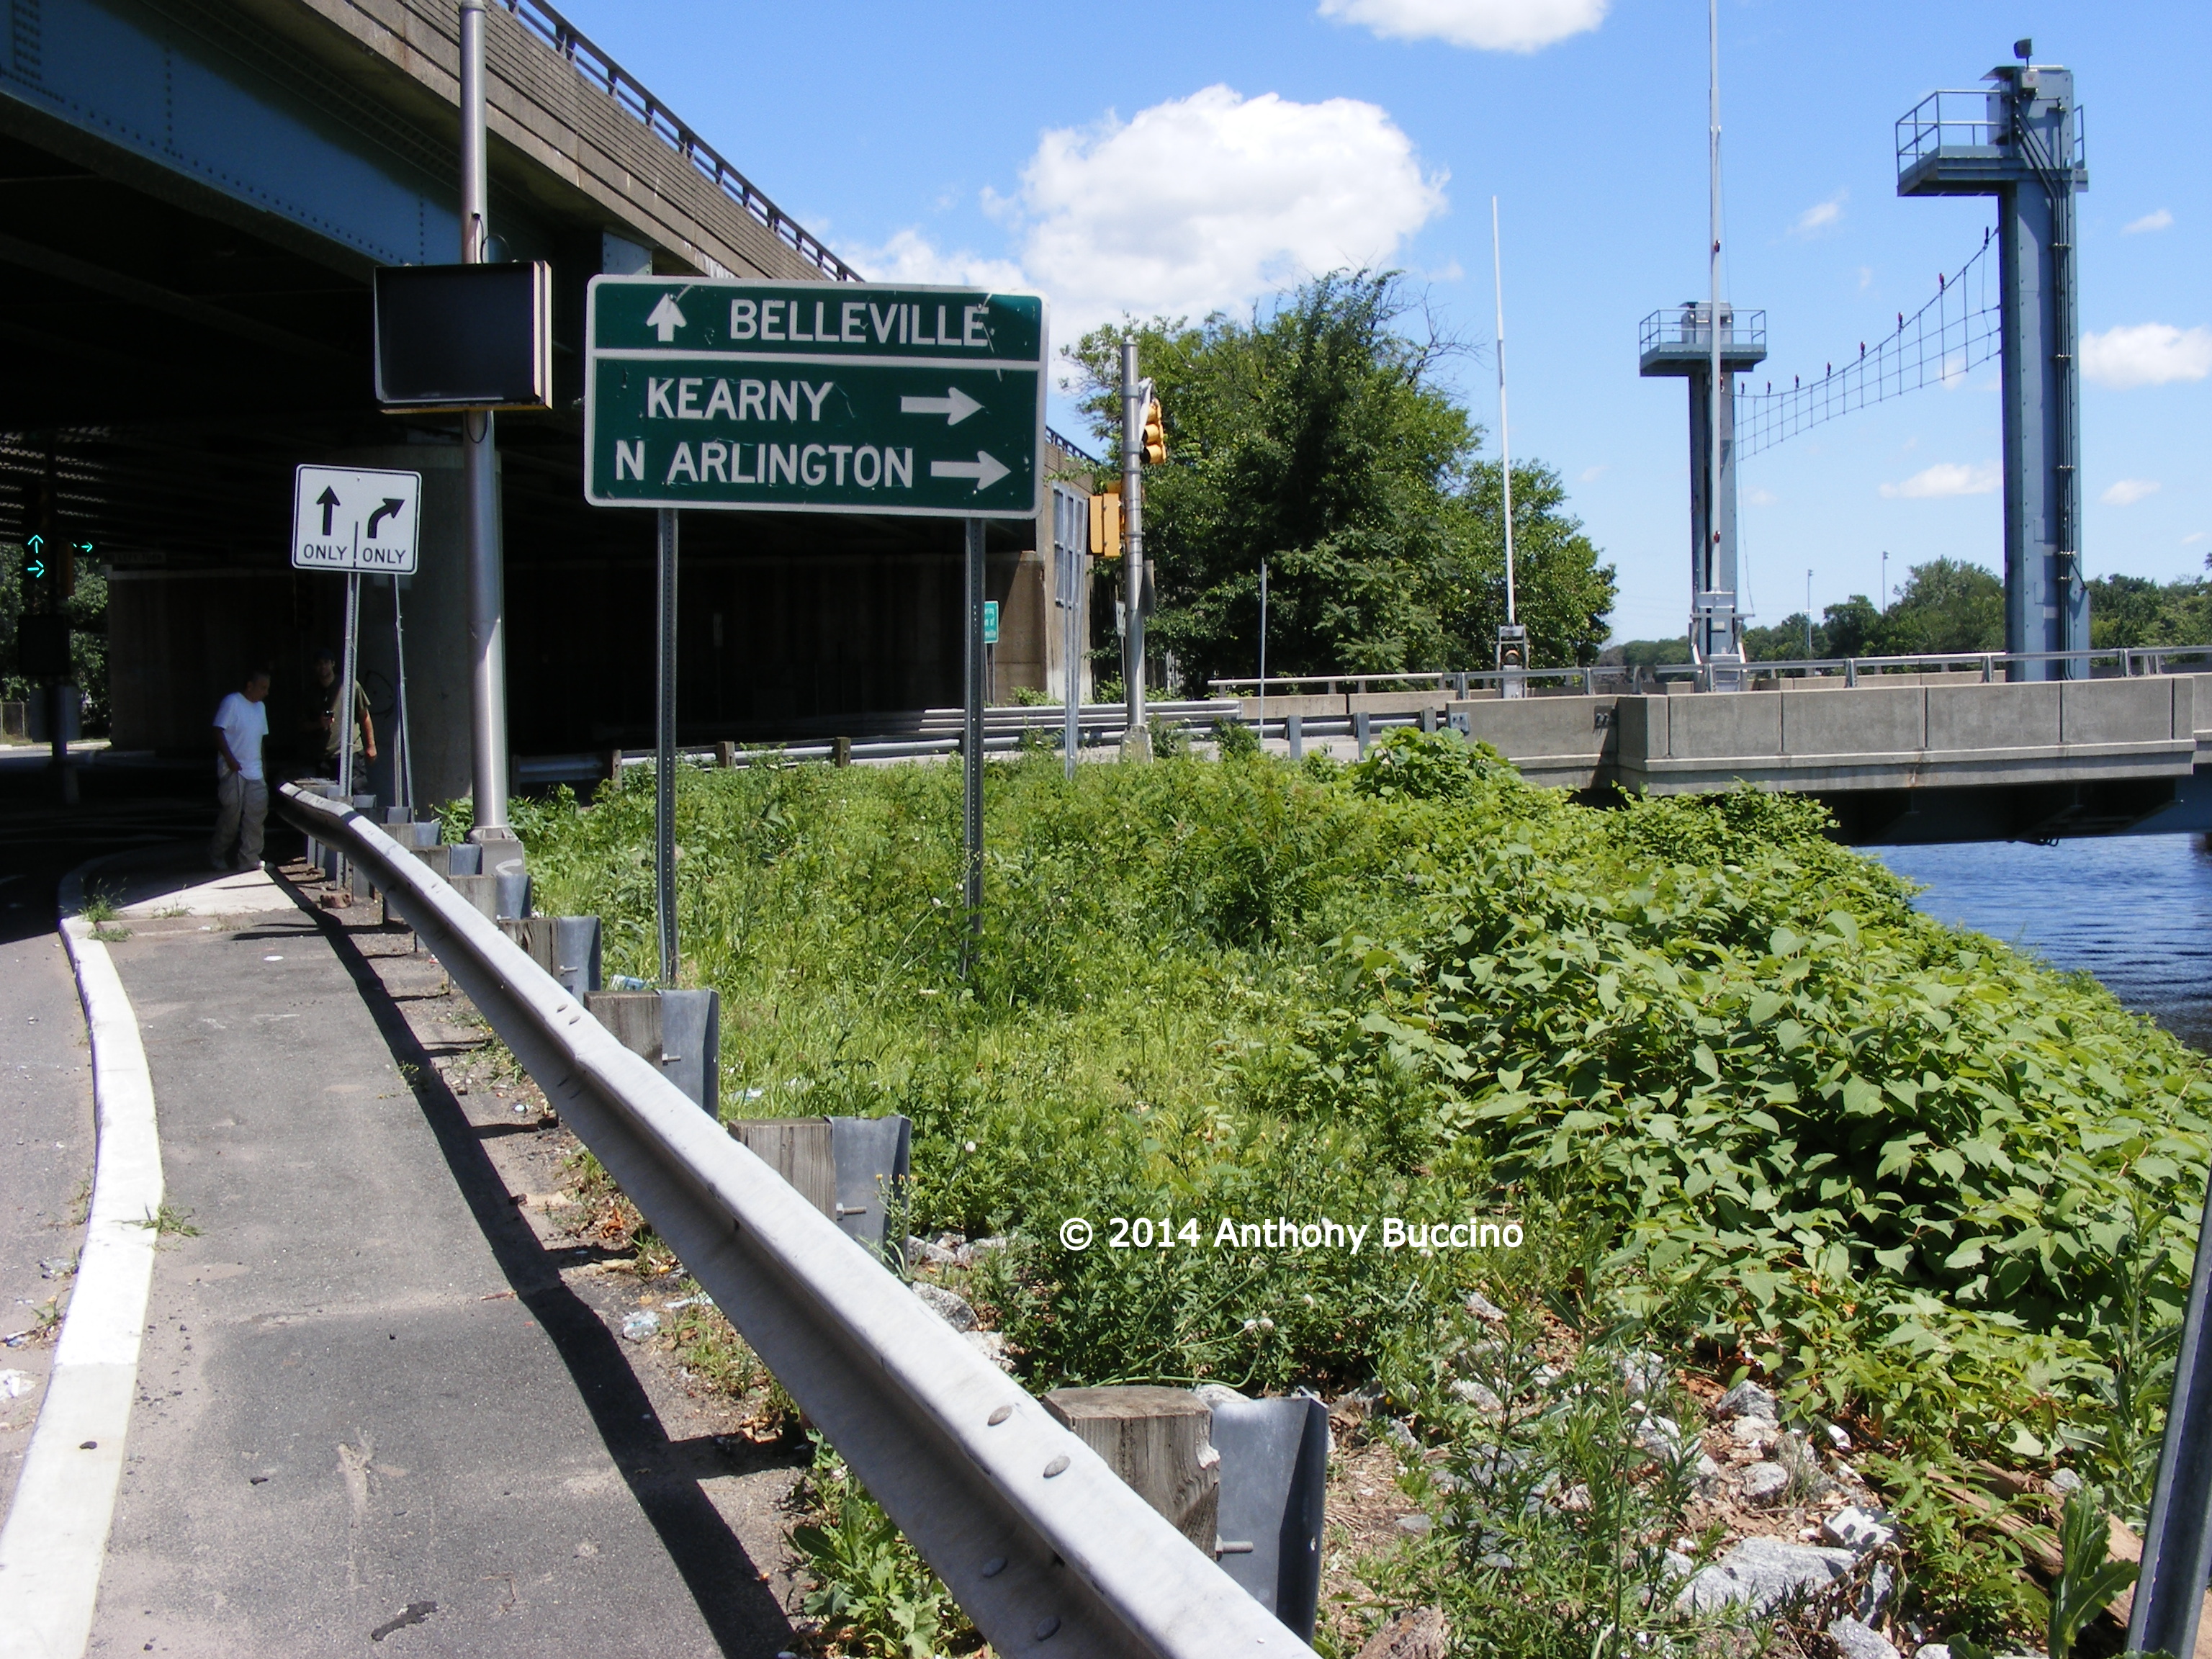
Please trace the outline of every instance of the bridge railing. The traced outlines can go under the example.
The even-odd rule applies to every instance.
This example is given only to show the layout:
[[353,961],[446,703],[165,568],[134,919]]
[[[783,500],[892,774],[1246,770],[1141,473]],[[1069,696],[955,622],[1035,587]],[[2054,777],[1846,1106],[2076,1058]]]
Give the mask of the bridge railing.
[[[1761,660],[1729,665],[1741,678],[1837,677],[1855,686],[1862,676],[1966,670],[1992,682],[2008,665],[2062,663],[2086,671],[2073,678],[2130,677],[2172,672],[2212,672],[2212,645],[2112,647],[2079,652],[1960,652]],[[1494,686],[1508,677],[1500,671],[1279,676],[1215,678],[1206,684],[1218,696],[1256,697],[1262,685],[1270,696],[1318,690],[1324,695],[1363,694],[1371,690],[1451,690],[1463,697],[1474,688]],[[1586,696],[1650,681],[1689,680],[1709,685],[1712,665],[1685,663],[1650,665],[1602,665],[1519,671],[1526,684],[1579,684]]]
[[861,281],[860,276],[775,204],[649,90],[544,0],[499,0],[519,21],[574,66],[586,83],[605,93],[793,250],[839,281]]

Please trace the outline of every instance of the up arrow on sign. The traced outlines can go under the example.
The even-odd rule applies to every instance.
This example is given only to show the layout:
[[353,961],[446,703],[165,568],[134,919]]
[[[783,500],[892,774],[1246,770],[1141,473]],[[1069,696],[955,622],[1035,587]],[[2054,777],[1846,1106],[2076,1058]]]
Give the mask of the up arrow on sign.
[[672,343],[676,330],[684,325],[685,319],[672,295],[664,295],[647,319],[647,325],[656,331],[659,343],[665,345]]

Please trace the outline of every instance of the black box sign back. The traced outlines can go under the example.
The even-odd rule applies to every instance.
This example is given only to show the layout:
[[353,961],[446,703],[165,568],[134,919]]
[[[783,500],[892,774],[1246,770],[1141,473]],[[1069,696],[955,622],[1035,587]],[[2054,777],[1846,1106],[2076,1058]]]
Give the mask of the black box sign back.
[[380,403],[396,407],[540,409],[550,407],[550,265],[538,263],[386,267],[374,272],[376,395]]

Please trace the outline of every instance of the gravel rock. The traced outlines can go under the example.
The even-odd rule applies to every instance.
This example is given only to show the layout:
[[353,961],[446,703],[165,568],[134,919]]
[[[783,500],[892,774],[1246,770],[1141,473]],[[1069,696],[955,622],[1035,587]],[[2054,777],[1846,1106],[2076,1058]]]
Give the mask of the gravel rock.
[[1658,1355],[1644,1350],[1621,1356],[1618,1363],[1618,1370],[1630,1396],[1639,1398],[1656,1392],[1663,1386],[1667,1375],[1667,1363]]
[[1759,1384],[1747,1380],[1735,1385],[1722,1396],[1713,1407],[1713,1414],[1719,1419],[1758,1419],[1778,1423],[1778,1409],[1775,1396]]
[[1009,1241],[1006,1236],[991,1236],[961,1245],[958,1249],[959,1265],[971,1267],[983,1255],[1008,1248]]
[[1413,1536],[1427,1535],[1432,1529],[1432,1519],[1426,1514],[1416,1513],[1399,1516],[1395,1522],[1396,1528],[1402,1533]]
[[1775,1420],[1766,1418],[1744,1417],[1735,1419],[1729,1425],[1730,1437],[1739,1444],[1756,1448],[1762,1452],[1778,1444],[1782,1437],[1782,1431]]
[[1837,1512],[1821,1522],[1820,1529],[1825,1542],[1863,1553],[1887,1546],[1895,1538],[1896,1529],[1880,1514],[1854,1506]]
[[1430,1607],[1403,1612],[1381,1626],[1361,1649],[1356,1659],[1445,1659],[1449,1645],[1449,1626],[1440,1608]]
[[1682,1444],[1681,1431],[1674,1420],[1655,1414],[1638,1425],[1632,1438],[1637,1447],[1656,1459],[1670,1462],[1680,1455]]
[[1486,1322],[1494,1323],[1504,1323],[1508,1316],[1504,1310],[1492,1302],[1479,1291],[1469,1292],[1465,1304],[1467,1311]]
[[1006,1339],[1000,1333],[978,1329],[963,1332],[963,1339],[992,1364],[1003,1371],[1012,1374],[1014,1370],[1014,1364],[1007,1351]]
[[1692,1612],[1712,1612],[1735,1603],[1748,1604],[1754,1612],[1765,1613],[1799,1591],[1823,1588],[1850,1572],[1857,1559],[1849,1551],[1791,1544],[1779,1540],[1757,1537],[1744,1540],[1722,1560],[1698,1571],[1677,1598],[1676,1606]]
[[1742,1493],[1746,1501],[1753,1504],[1768,1505],[1778,1501],[1790,1484],[1790,1472],[1778,1462],[1763,1462],[1750,1467],[1745,1473],[1742,1481]]
[[1842,1659],[1900,1659],[1897,1649],[1883,1636],[1856,1619],[1846,1616],[1834,1620],[1828,1627],[1826,1634],[1836,1644]]
[[1452,1382],[1449,1391],[1454,1397],[1486,1415],[1496,1416],[1504,1414],[1504,1407],[1503,1401],[1490,1389],[1481,1382],[1470,1380],[1461,1380]]
[[2052,1492],[2063,1499],[2082,1489],[2085,1483],[2081,1476],[2071,1469],[2059,1468],[2051,1477],[2048,1484]]
[[1917,1648],[1912,1659],[1951,1659],[1951,1650],[1948,1644],[1927,1644]]
[[1671,1549],[1665,1553],[1662,1561],[1661,1577],[1663,1583],[1694,1577],[1698,1570],[1696,1564],[1689,1556]]
[[1697,1476],[1701,1487],[1709,1486],[1718,1479],[1723,1471],[1723,1466],[1707,1454],[1700,1452],[1696,1462]]
[[1852,1611],[1858,1619],[1871,1625],[1886,1614],[1893,1599],[1896,1588],[1896,1575],[1889,1563],[1877,1563],[1869,1574]]
[[908,1236],[905,1241],[904,1256],[909,1267],[926,1263],[939,1266],[958,1266],[960,1259],[956,1248],[939,1241],[925,1240],[918,1237]]
[[1829,1423],[1823,1425],[1823,1434],[1832,1449],[1839,1453],[1848,1452],[1853,1448],[1850,1435],[1838,1425]]
[[958,1332],[975,1332],[980,1323],[972,1307],[963,1297],[944,1287],[926,1282],[915,1282],[911,1287],[917,1298]]

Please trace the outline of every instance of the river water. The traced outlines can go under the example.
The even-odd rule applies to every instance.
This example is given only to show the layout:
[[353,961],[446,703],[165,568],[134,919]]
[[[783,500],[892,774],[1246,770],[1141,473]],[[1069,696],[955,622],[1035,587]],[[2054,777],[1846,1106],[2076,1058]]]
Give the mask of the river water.
[[2019,842],[1869,849],[1895,872],[1926,886],[1915,902],[1925,913],[2028,950],[2057,966],[2090,970],[2130,1008],[2145,1013],[2199,1050],[2212,1051],[2212,856],[2200,836],[2166,835],[2070,840],[2048,848]]

